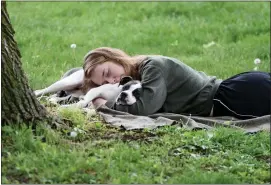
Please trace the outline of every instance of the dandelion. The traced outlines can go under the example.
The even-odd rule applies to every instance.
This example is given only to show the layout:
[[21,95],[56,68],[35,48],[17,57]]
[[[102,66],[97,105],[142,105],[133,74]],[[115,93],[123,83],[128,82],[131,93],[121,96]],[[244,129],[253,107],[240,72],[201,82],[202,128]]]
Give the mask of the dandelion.
[[261,60],[258,58],[257,57],[254,61],[254,64],[257,65],[261,63]]
[[255,66],[253,70],[256,71],[259,69],[259,65],[261,62],[262,61],[258,58],[257,57],[254,61],[254,63],[256,66],[256,68]]
[[71,138],[72,137],[76,137],[77,136],[77,132],[73,131],[70,133]]
[[77,48],[76,47],[76,44],[71,44],[70,48],[71,47],[73,49]]
[[75,52],[76,44],[71,44],[71,46],[70,46],[73,51],[73,57],[74,61],[76,61],[76,57]]

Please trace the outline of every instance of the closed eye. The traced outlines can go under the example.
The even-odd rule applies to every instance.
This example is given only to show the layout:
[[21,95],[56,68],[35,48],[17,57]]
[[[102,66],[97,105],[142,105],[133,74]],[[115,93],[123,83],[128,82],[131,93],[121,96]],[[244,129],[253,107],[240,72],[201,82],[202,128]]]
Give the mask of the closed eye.
[[103,82],[100,84],[102,85],[106,84],[106,81],[104,80],[105,74],[105,69],[103,69],[102,76]]
[[103,69],[102,77],[106,76],[105,75],[105,69]]
[[108,68],[106,75],[106,77],[109,77],[110,75],[110,70]]
[[[104,69],[102,75],[103,78],[108,78],[110,74],[109,69],[105,70],[107,69]],[[105,80],[104,81],[102,84],[102,85],[107,84],[109,83]]]
[[110,74],[109,69],[105,70],[107,69],[104,69],[102,75],[104,77],[108,77]]

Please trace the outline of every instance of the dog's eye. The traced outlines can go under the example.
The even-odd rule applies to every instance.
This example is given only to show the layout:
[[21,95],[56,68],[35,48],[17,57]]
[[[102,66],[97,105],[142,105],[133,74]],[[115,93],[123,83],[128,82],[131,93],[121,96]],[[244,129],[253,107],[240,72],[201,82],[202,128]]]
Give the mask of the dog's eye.
[[130,85],[126,85],[122,87],[122,91],[125,91],[130,89]]

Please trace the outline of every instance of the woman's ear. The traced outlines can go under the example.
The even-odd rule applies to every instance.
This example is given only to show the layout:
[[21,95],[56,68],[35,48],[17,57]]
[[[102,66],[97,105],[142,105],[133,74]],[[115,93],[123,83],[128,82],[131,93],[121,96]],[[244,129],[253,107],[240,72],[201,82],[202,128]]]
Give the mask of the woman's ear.
[[121,78],[119,85],[123,85],[130,81],[131,81],[134,79],[130,76],[125,76]]

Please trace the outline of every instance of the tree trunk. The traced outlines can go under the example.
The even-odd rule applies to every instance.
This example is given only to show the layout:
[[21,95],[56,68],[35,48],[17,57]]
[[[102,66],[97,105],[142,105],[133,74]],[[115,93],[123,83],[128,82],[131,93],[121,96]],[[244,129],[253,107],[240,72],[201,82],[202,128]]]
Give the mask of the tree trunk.
[[1,112],[2,115],[1,120],[2,123],[15,123],[19,121],[23,121],[27,122],[31,121],[40,120],[46,118],[47,113],[46,109],[42,106],[36,98],[32,90],[28,85],[28,81],[22,69],[21,60],[20,61],[21,56],[16,42],[14,39],[14,34],[15,32],[12,27],[6,7],[6,1],[1,1],[1,53]]

